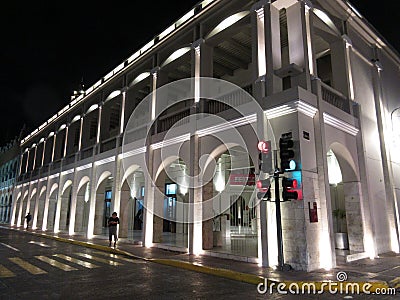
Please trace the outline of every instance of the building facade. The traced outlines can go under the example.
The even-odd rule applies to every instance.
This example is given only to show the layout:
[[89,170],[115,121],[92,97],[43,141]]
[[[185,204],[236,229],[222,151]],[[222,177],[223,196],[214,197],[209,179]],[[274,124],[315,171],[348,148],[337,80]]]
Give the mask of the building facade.
[[10,143],[0,149],[0,223],[9,224],[11,219],[11,214],[13,199],[13,195],[15,184],[16,178],[18,174],[18,165],[20,158],[20,152],[19,143],[21,142],[16,139]]
[[[114,210],[120,215],[119,236],[150,247],[157,247],[197,254],[210,255],[273,266],[277,264],[277,248],[275,204],[257,200],[254,179],[264,175],[259,170],[257,145],[260,139],[271,140],[274,149],[278,150],[279,138],[287,133],[294,138],[297,167],[284,175],[298,179],[299,200],[281,203],[284,258],[294,269],[311,270],[334,267],[339,258],[354,259],[374,256],[389,251],[399,252],[399,214],[400,160],[398,148],[400,79],[400,57],[348,2],[340,0],[330,1],[281,0],[271,1],[205,0],[194,8],[88,89],[72,98],[71,103],[22,140],[18,182],[14,194],[11,225],[23,226],[24,216],[29,210],[33,216],[32,229],[85,235],[89,238],[107,234],[106,220]],[[205,158],[204,169],[213,170],[207,180],[195,175],[202,174],[200,163]],[[192,115],[196,115],[196,129],[190,128]],[[260,109],[249,104],[255,101]],[[243,142],[234,140],[238,134]]]

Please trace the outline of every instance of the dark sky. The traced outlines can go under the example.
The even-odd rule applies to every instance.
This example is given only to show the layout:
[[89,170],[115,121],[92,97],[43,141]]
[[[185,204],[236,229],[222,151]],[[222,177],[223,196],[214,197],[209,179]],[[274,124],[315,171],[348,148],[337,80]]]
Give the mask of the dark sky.
[[[29,133],[40,125],[69,102],[72,91],[78,87],[82,77],[87,88],[122,62],[152,38],[179,18],[199,1],[195,0],[144,1],[139,0],[126,2],[117,0],[108,1],[106,5],[99,1],[94,2],[83,0],[79,2],[63,1],[49,1],[38,0],[25,2],[19,1],[3,1],[0,13],[0,67],[1,113],[0,146],[18,134],[25,123]],[[397,2],[387,0],[378,5],[373,0],[353,0],[352,4],[399,50],[400,46],[396,31],[400,22],[400,14],[395,7]]]

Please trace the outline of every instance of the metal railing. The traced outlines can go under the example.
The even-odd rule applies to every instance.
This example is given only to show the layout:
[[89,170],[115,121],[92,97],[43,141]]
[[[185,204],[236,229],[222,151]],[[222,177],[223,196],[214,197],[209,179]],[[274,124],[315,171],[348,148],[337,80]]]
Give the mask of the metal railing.
[[100,151],[102,153],[116,148],[116,137],[113,138],[105,141],[104,140],[101,144]]
[[52,163],[52,169],[55,170],[53,169],[57,169],[61,168],[61,160],[58,160]]
[[169,114],[161,117],[157,120],[157,131],[158,133],[163,132],[168,130],[181,120],[180,125],[182,125],[188,123],[190,114],[190,107],[186,107],[182,109]]
[[252,96],[252,86],[250,85],[245,87],[240,90],[236,90],[230,93],[217,97],[217,100],[208,100],[207,105],[208,113],[213,114],[217,114],[227,110],[233,107],[237,107],[246,103],[252,99],[246,94],[248,93]]
[[93,156],[93,146],[88,148],[87,148],[81,151],[81,155],[80,159],[82,160]]
[[350,100],[342,94],[331,87],[321,82],[322,96],[323,100],[336,107],[343,111],[347,112],[347,113],[351,114],[350,105]]
[[69,165],[75,163],[75,154],[74,154],[72,155],[71,155],[65,158],[65,165]]

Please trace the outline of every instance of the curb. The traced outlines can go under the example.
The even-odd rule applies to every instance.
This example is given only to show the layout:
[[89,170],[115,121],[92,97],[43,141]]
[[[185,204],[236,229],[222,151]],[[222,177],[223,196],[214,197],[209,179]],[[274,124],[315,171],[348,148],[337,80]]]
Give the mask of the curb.
[[[387,289],[391,286],[398,284],[397,279],[389,285],[386,281],[367,282],[331,281],[304,281],[278,280],[266,278],[262,276],[234,271],[227,269],[212,267],[189,262],[172,259],[161,259],[140,257],[129,252],[109,247],[88,242],[79,241],[71,239],[53,236],[40,233],[25,231],[21,231],[32,235],[62,242],[81,246],[115,254],[123,255],[132,258],[187,270],[217,276],[223,278],[255,285],[259,288],[270,289],[289,292],[296,290],[302,291],[314,286],[316,291],[331,292],[333,287],[341,288],[344,290],[348,288],[359,290],[362,295],[364,286],[368,286],[368,292],[375,293]],[[17,229],[9,227],[8,229],[22,232]]]
[[247,273],[243,273],[226,269],[210,267],[188,262],[170,259],[150,259],[150,261],[160,264],[164,265],[171,266],[196,272],[204,273],[233,280],[247,283],[257,285],[265,281],[264,277],[251,274]]

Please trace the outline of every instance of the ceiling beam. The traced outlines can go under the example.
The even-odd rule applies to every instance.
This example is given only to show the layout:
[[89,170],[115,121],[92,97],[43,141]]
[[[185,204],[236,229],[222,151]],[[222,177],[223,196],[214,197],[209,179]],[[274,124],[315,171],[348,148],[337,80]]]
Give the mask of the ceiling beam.
[[214,68],[221,72],[222,73],[232,76],[234,75],[234,70],[231,69],[219,63],[214,61]]
[[248,69],[248,63],[245,62],[233,55],[217,47],[215,49],[214,47],[214,52],[217,56],[221,57],[226,60],[232,63],[242,69]]

